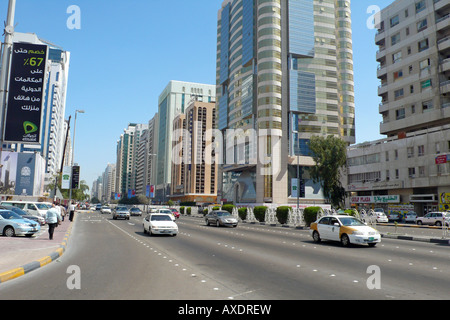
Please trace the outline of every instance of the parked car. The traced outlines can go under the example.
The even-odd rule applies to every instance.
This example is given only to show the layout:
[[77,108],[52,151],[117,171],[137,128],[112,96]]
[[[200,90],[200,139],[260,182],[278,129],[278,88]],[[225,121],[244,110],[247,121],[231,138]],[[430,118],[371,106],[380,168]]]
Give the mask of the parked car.
[[130,215],[133,216],[142,216],[142,211],[141,209],[137,207],[134,207],[129,210],[130,211]]
[[12,206],[0,205],[0,209],[13,211],[15,213],[22,217],[22,218],[31,220],[36,222],[40,224],[41,225],[45,225],[46,223],[44,218],[39,215],[39,216],[29,214],[29,213],[17,207]]
[[1,205],[14,206],[19,208],[29,213],[29,214],[38,216],[45,217],[46,213],[51,206],[52,205],[47,203],[41,202],[17,201],[3,201],[2,200]]
[[325,216],[320,218],[310,225],[310,230],[312,237],[315,242],[319,242],[323,240],[340,241],[343,246],[348,246],[351,244],[356,244],[361,245],[366,244],[372,247],[381,241],[381,234],[375,229],[368,226],[357,218],[345,215],[337,215],[335,216]]
[[96,211],[101,210],[102,206],[101,204],[96,204],[95,209]]
[[442,226],[445,222],[445,226],[450,226],[450,213],[446,212],[430,212],[428,213],[422,217],[417,217],[415,222],[419,225],[424,225],[422,224],[429,225]]
[[408,213],[404,214],[403,220],[406,222],[411,222],[415,223],[417,218],[417,217],[416,213],[411,211],[412,212],[406,212]]
[[19,215],[9,210],[0,210],[0,234],[9,237],[24,235],[27,236],[31,236],[40,231],[40,226],[37,222],[23,218]]
[[221,210],[214,210],[205,216],[205,221],[208,226],[211,224],[218,226],[216,227],[222,226],[226,226],[237,227],[238,223],[238,220],[234,217],[227,211]]
[[113,213],[113,219],[115,220],[119,218],[121,218],[129,220],[130,218],[130,213],[126,206],[122,206],[116,208]]
[[151,236],[157,234],[166,234],[174,236],[178,235],[178,227],[177,225],[168,214],[160,213],[152,213],[154,214],[149,214],[143,219],[143,223],[144,233],[149,233]]
[[390,212],[387,216],[388,220],[391,221],[400,221],[402,220],[402,216],[401,213],[397,212]]
[[385,212],[375,212],[376,218],[376,222],[379,223],[388,223],[389,221],[388,217],[383,213]]
[[100,210],[101,213],[104,214],[111,214],[112,212],[110,207],[106,206],[102,206]]
[[180,214],[177,209],[171,208],[173,209],[170,209],[177,220],[180,216]]

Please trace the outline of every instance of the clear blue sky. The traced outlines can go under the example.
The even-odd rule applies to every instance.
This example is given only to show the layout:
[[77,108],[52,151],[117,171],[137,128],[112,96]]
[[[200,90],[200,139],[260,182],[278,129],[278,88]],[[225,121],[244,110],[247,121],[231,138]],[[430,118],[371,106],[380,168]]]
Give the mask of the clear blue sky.
[[[72,115],[72,129],[75,109],[83,109],[86,113],[77,115],[75,161],[81,165],[81,177],[91,188],[92,182],[105,170],[107,163],[116,163],[116,143],[128,123],[147,123],[157,111],[158,97],[170,80],[215,84],[217,14],[223,0],[17,0],[15,21],[17,32],[33,33],[71,52],[71,59],[66,110],[66,118]],[[379,81],[376,77],[377,63],[375,59],[377,48],[374,43],[375,30],[369,29],[365,24],[372,14],[367,12],[368,6],[377,5],[382,9],[394,0],[353,0],[352,5],[356,114],[356,134],[358,143],[382,138],[378,131],[381,118],[378,112],[379,99],[377,92]],[[81,11],[81,29],[70,30],[67,26],[67,20],[72,16],[66,12],[70,5],[77,5]],[[6,20],[8,0],[0,0],[0,23]]]

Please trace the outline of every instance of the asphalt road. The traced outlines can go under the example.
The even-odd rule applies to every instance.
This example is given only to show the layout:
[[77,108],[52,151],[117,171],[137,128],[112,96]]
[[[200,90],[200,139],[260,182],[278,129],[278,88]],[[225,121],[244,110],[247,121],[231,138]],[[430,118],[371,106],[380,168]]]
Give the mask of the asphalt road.
[[129,220],[112,220],[111,215],[102,215],[97,212],[82,212],[72,232],[70,243],[64,255],[49,265],[17,279],[6,282],[0,286],[0,299],[52,299],[75,300],[129,299],[174,300],[281,300],[304,299],[449,299],[450,271],[448,267],[450,248],[439,244],[391,239],[385,239],[374,248],[356,246],[345,249],[336,243],[324,242],[317,244],[312,241],[309,231],[241,223],[237,228],[219,228],[205,225],[203,219],[183,216],[177,221],[180,231],[178,237],[162,236],[151,237],[143,233],[142,217],[133,217]]

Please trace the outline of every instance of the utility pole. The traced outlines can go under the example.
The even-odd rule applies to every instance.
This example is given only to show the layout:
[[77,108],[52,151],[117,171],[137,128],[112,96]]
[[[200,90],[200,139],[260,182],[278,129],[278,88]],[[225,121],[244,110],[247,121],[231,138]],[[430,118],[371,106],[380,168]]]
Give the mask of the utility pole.
[[0,81],[0,148],[0,161],[1,161],[4,139],[4,133],[6,108],[7,94],[9,74],[11,54],[13,42],[14,27],[14,23],[16,0],[9,0],[9,4],[8,9],[6,25],[4,30],[5,38],[4,42],[2,46],[1,70]]

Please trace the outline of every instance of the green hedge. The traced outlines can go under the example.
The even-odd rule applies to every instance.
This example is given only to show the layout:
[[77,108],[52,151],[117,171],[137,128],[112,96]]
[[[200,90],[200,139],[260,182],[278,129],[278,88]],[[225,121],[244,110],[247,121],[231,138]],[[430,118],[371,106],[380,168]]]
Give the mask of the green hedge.
[[310,227],[310,224],[317,220],[317,216],[318,212],[322,209],[319,207],[308,207],[303,210],[304,218],[304,219],[306,226]]
[[185,212],[185,208],[186,207],[182,206],[180,208],[180,214],[184,214]]
[[241,220],[246,220],[247,216],[247,208],[245,207],[240,208],[238,210],[238,214]]
[[265,220],[265,213],[267,209],[267,207],[265,206],[255,206],[253,212],[254,210],[254,215],[256,219],[260,222],[264,222]]
[[222,210],[229,211],[227,212],[232,213],[233,209],[236,206],[232,204],[225,204],[222,206]]
[[191,207],[188,207],[187,210],[187,215],[191,215]]
[[289,210],[292,207],[286,206],[281,206],[276,208],[276,215],[279,223],[282,224],[286,224],[287,220],[288,220]]

